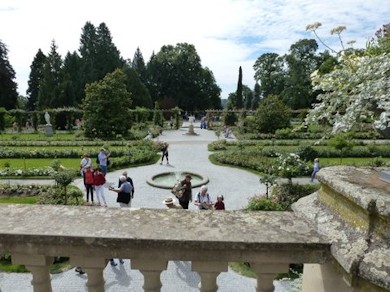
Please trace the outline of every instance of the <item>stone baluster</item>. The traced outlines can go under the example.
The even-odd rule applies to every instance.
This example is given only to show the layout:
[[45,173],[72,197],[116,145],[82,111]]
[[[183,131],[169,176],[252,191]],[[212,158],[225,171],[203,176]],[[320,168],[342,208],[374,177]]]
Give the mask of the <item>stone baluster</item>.
[[141,259],[132,259],[131,264],[134,269],[138,269],[144,276],[144,283],[143,287],[145,292],[157,292],[161,290],[162,284],[161,285],[160,275],[162,271],[167,269],[168,261],[164,260],[154,259]]
[[274,291],[275,288],[273,284],[273,281],[276,275],[280,273],[287,273],[289,270],[289,264],[278,264],[255,262],[257,263],[250,263],[251,265],[252,270],[256,273],[257,277],[257,284],[256,291],[259,292],[269,292]]
[[103,292],[106,290],[104,289],[105,281],[103,275],[103,271],[107,264],[108,260],[103,258],[85,257],[77,257],[69,259],[72,265],[81,267],[83,271],[87,273],[87,280],[86,285],[89,292]]
[[218,275],[222,272],[226,272],[228,269],[228,262],[212,261],[192,261],[192,270],[196,272],[200,275],[201,281],[200,288],[199,286],[201,292],[214,292],[218,290],[217,279]]
[[31,272],[33,278],[32,279],[31,283],[33,287],[33,292],[52,292],[50,272],[49,271],[49,267],[53,262],[53,257],[43,255],[39,255],[23,254],[17,253],[12,255],[12,263],[15,264],[25,265],[27,269]]

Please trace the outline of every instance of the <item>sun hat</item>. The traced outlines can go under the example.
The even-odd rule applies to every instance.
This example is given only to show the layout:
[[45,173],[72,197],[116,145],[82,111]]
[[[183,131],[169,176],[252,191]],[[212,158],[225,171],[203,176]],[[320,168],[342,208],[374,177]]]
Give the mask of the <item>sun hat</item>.
[[172,197],[168,197],[162,202],[167,205],[174,204],[175,203],[175,199],[172,198]]

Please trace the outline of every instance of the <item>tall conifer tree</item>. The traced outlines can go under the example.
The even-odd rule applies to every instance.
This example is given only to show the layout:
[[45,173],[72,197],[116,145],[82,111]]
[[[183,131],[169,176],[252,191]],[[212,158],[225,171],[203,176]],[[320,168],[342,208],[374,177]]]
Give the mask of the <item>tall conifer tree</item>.
[[41,81],[40,88],[38,99],[38,108],[40,109],[61,107],[60,99],[62,79],[62,59],[57,50],[57,46],[54,39],[51,44],[50,52],[47,57],[44,66],[42,83]]
[[236,95],[236,103],[235,105],[237,109],[242,109],[243,107],[243,93],[242,76],[242,68],[240,65],[239,70],[239,74],[237,86]]
[[35,110],[37,106],[38,99],[41,83],[43,81],[44,75],[43,70],[44,72],[44,66],[46,61],[46,57],[44,53],[39,49],[30,67],[31,71],[30,72],[28,83],[28,87],[26,91],[27,97],[28,99],[26,107],[27,110]]
[[17,107],[17,100],[18,96],[17,89],[17,85],[15,81],[14,82],[15,76],[15,72],[8,60],[8,50],[5,44],[0,40],[0,107],[3,107],[8,110],[13,109]]

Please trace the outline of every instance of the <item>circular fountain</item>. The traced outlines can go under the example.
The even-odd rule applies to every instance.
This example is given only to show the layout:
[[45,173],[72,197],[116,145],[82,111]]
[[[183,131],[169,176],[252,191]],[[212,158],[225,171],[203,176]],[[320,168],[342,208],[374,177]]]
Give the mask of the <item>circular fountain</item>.
[[203,185],[208,183],[209,181],[208,177],[197,174],[192,172],[182,171],[178,171],[174,172],[166,172],[157,174],[147,179],[147,183],[152,186],[154,187],[166,189],[171,189],[177,182],[182,180],[186,174],[190,174],[192,177],[191,183],[193,188],[202,186]]

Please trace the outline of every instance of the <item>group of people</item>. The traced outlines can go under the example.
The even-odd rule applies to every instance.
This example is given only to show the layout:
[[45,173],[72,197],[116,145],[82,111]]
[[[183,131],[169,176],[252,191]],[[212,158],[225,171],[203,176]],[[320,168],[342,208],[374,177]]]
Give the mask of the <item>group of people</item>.
[[210,209],[219,210],[225,210],[224,198],[221,194],[217,196],[217,201],[212,201],[210,194],[209,195],[207,186],[203,185],[200,189],[193,201],[192,194],[192,185],[191,183],[192,177],[190,174],[186,174],[183,180],[179,182],[175,188],[174,193],[179,202],[179,205],[176,204],[176,199],[172,197],[167,197],[163,202],[168,208],[179,209],[189,209],[189,204],[192,200],[195,206],[197,206],[199,210],[212,210]]
[[98,205],[103,206],[107,206],[107,204],[104,192],[104,184],[106,183],[105,174],[100,166],[94,168],[92,165],[92,161],[89,154],[85,153],[80,163],[80,171],[83,178],[84,185],[86,190],[86,200],[89,205],[94,205],[94,192],[95,190]]
[[[97,156],[96,161],[98,165],[95,169],[92,165],[92,161],[88,153],[84,154],[80,163],[80,170],[86,191],[86,196],[87,204],[94,205],[94,192],[95,190],[97,201],[97,205],[107,207],[107,203],[104,191],[104,186],[106,183],[106,174],[108,170],[108,159],[109,155],[108,151],[102,148]],[[127,171],[124,171],[119,178],[118,185],[116,188],[112,186],[107,187],[109,190],[117,193],[117,201],[121,207],[131,207],[131,201],[134,197],[134,184],[132,180],[128,175]],[[84,272],[81,267],[76,267],[75,271],[82,275]],[[116,266],[117,264],[114,259],[110,259],[111,266]],[[118,260],[122,264],[124,263],[123,258]]]

